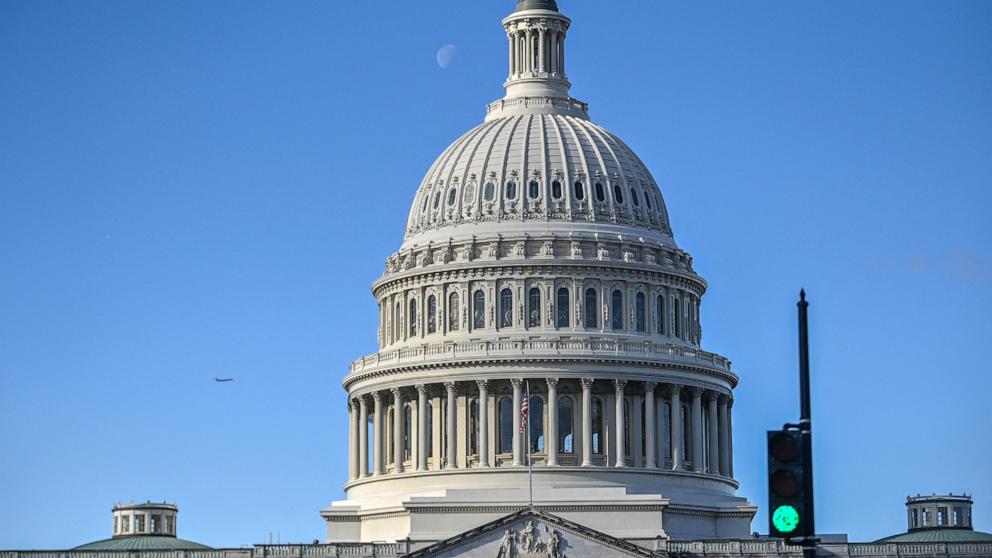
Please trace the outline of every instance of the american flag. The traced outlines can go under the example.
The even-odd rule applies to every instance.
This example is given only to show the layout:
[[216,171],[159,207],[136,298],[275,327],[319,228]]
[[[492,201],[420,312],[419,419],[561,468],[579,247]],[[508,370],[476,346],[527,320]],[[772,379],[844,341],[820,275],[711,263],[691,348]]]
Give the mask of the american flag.
[[521,419],[520,433],[524,433],[527,427],[528,411],[528,397],[524,397],[521,404]]

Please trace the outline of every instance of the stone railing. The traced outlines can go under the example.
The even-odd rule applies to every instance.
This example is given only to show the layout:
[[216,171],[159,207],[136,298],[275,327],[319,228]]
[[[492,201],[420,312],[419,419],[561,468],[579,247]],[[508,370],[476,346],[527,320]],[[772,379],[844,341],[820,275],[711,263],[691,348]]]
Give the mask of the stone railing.
[[350,368],[350,375],[394,367],[436,362],[448,362],[481,358],[536,358],[552,356],[573,357],[594,357],[621,360],[628,359],[649,360],[694,365],[700,365],[729,373],[731,366],[729,359],[700,349],[679,346],[669,343],[657,343],[650,341],[624,340],[604,338],[587,338],[565,339],[487,340],[472,340],[423,345],[383,351],[354,361]]
[[0,558],[270,558],[304,558],[308,557],[323,558],[347,557],[352,558],[394,558],[409,552],[410,548],[406,543],[337,543],[339,544],[279,545],[257,545],[252,548],[205,550],[118,550],[16,551],[0,551]]
[[563,97],[551,97],[544,96],[540,97],[518,97],[498,100],[487,105],[487,115],[497,112],[516,109],[556,109],[579,112],[588,119],[588,104],[574,99]]

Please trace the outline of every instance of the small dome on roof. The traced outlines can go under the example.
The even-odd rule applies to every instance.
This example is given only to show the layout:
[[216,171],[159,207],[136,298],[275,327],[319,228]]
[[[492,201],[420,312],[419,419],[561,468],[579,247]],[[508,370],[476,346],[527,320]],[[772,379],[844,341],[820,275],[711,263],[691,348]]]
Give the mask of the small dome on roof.
[[558,8],[555,0],[517,0],[517,4],[515,10],[515,12],[519,11],[536,9],[558,11]]
[[76,547],[73,550],[184,550],[208,550],[212,547],[195,542],[168,536],[156,535],[137,535],[125,537],[112,538],[93,542]]
[[166,502],[156,503],[148,501],[144,503],[136,503],[117,504],[113,506],[113,538],[96,541],[79,546],[72,550],[123,550],[127,551],[146,550],[186,550],[211,549],[211,547],[176,537],[178,508],[175,504]]

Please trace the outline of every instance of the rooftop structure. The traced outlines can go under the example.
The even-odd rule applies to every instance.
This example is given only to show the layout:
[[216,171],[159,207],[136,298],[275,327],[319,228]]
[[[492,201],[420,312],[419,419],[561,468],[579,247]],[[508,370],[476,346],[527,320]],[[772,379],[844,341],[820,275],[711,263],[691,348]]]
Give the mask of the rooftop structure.
[[972,520],[972,497],[965,494],[956,495],[952,493],[944,495],[933,494],[927,495],[908,496],[906,502],[908,526],[907,532],[883,538],[878,542],[935,543],[984,542],[992,543],[992,534],[973,530]]
[[172,503],[155,503],[148,501],[144,503],[120,503],[113,506],[113,538],[93,542],[76,547],[74,550],[100,551],[107,550],[183,550],[210,549],[209,546],[177,538],[177,523],[178,507]]

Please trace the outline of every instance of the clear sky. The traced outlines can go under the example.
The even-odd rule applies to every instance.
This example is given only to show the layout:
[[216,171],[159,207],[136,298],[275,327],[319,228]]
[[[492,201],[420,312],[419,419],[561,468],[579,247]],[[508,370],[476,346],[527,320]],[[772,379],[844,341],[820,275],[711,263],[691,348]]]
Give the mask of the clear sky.
[[[401,240],[409,203],[431,161],[455,138],[482,120],[484,104],[502,96],[507,44],[499,20],[513,8],[512,0],[352,1],[171,0],[161,2],[0,0],[0,548],[62,548],[109,536],[114,501],[169,499],[180,504],[180,536],[220,547],[264,542],[271,531],[285,542],[325,538],[319,510],[340,495],[346,477],[347,415],[341,380],[351,360],[375,350],[376,311],[369,287]],[[795,303],[801,285],[810,292],[818,528],[864,541],[905,530],[905,495],[947,491],[974,493],[976,526],[992,532],[992,377],[988,356],[992,343],[992,2],[876,0],[710,2],[560,0],[573,22],[567,58],[574,96],[590,103],[593,120],[618,134],[640,154],[663,189],[678,241],[711,285],[703,301],[704,347],[730,357],[741,378],[734,408],[736,468],[742,494],[761,507],[753,528],[767,531],[764,431],[798,418]],[[456,47],[446,70],[435,55],[447,43]]]

